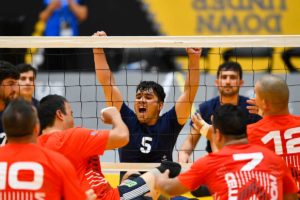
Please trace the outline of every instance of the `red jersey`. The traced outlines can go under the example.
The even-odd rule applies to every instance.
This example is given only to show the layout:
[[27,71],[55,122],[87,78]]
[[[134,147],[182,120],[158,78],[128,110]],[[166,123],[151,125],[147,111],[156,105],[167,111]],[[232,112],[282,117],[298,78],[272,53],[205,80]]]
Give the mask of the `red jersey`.
[[66,130],[42,135],[38,138],[38,143],[43,146],[59,152],[66,156],[71,162],[74,165],[82,187],[86,190],[90,188],[94,190],[96,194],[98,199],[120,199],[119,193],[117,189],[113,189],[110,185],[106,180],[102,172],[99,157],[99,155],[103,155],[108,139],[109,134],[108,130],[99,131],[82,128],[74,128]]
[[273,151],[278,155],[281,156],[291,170],[298,187],[300,190],[300,116],[289,115],[267,116],[258,122],[247,126],[247,130],[249,143],[263,145]]
[[211,193],[214,193],[215,199],[283,199],[283,194],[296,193],[297,189],[290,172],[282,159],[266,148],[257,145],[245,144],[233,145],[226,146],[217,153],[212,153],[205,157],[196,161],[189,170],[178,176],[178,179],[180,183],[191,190],[194,190],[201,185],[207,185]]
[[86,196],[84,192],[81,188],[73,165],[62,155],[58,153],[42,147],[36,144],[8,144],[5,146],[0,148],[0,199],[37,200],[59,200],[64,199],[73,200],[86,199]]

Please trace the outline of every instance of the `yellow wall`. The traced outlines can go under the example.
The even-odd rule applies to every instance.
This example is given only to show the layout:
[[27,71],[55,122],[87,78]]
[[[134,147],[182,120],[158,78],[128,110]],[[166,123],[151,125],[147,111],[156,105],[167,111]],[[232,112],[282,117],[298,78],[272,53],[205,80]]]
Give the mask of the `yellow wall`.
[[300,34],[300,26],[297,25],[300,19],[299,9],[300,5],[300,0],[143,0],[148,6],[149,12],[153,14],[156,22],[160,25],[162,33],[169,35],[209,35],[246,34]]

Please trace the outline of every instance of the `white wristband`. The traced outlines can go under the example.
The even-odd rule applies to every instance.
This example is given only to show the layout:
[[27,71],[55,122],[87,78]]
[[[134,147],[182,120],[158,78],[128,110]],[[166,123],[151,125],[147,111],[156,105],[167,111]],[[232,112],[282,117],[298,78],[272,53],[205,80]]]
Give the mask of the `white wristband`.
[[202,128],[200,130],[201,135],[202,135],[206,138],[207,138],[207,134],[209,130],[210,126],[210,125],[203,120],[201,120]]

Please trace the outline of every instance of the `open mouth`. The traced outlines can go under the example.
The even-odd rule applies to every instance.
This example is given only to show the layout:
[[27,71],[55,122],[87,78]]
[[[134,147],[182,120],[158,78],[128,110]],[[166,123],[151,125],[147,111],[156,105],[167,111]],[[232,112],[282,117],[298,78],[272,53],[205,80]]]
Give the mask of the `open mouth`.
[[139,112],[141,113],[145,113],[146,112],[146,108],[139,108]]

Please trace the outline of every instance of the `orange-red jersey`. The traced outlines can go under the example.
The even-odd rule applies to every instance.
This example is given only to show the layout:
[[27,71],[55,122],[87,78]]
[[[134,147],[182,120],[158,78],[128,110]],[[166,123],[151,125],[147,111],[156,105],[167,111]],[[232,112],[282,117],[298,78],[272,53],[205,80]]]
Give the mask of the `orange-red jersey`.
[[290,173],[283,160],[268,149],[258,145],[246,144],[240,144],[238,145],[229,145],[224,147],[218,153],[212,153],[207,156],[196,161],[189,170],[178,176],[178,179],[180,183],[191,190],[194,190],[203,184],[208,186],[209,190],[213,193],[216,199],[279,199],[283,199],[283,194],[296,193],[297,189],[296,185]]
[[59,200],[63,199],[74,200],[79,200],[87,199],[83,189],[81,189],[77,175],[73,166],[63,155],[35,144],[18,144],[8,144],[5,146],[0,148],[0,199],[37,200]]
[[38,140],[38,143],[43,146],[59,152],[66,156],[71,162],[74,165],[80,180],[81,186],[86,190],[90,188],[94,190],[96,194],[98,199],[120,199],[120,196],[118,190],[111,187],[109,183],[106,181],[101,169],[99,155],[103,155],[108,139],[109,134],[109,130],[103,130],[101,131],[82,128],[72,128],[67,130],[55,132],[54,133],[41,135]]
[[263,145],[273,151],[278,155],[282,157],[285,162],[292,172],[292,174],[297,183],[298,188],[300,189],[300,116],[288,115],[267,116],[258,122],[247,126],[247,131],[249,143]]

